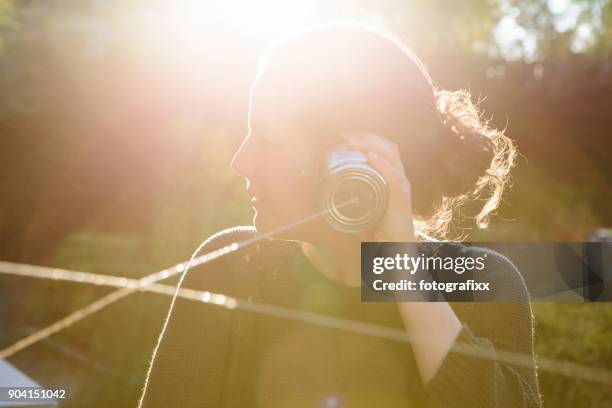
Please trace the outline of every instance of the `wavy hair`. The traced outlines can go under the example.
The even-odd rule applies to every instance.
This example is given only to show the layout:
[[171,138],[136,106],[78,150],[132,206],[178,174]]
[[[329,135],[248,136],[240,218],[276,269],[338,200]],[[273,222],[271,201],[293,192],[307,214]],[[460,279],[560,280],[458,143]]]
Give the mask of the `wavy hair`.
[[280,88],[292,88],[293,102],[300,105],[302,125],[313,135],[313,143],[320,145],[327,142],[318,134],[329,135],[328,128],[338,132],[360,129],[379,133],[388,137],[398,145],[405,171],[412,187],[414,227],[418,235],[438,239],[448,239],[451,226],[461,206],[469,201],[479,199],[485,202],[474,219],[478,228],[487,228],[491,215],[499,205],[517,154],[516,144],[485,119],[477,104],[473,103],[468,90],[448,90],[436,87],[420,59],[397,37],[385,29],[357,23],[334,23],[307,29],[272,44],[263,55],[251,92],[264,77],[272,78]]

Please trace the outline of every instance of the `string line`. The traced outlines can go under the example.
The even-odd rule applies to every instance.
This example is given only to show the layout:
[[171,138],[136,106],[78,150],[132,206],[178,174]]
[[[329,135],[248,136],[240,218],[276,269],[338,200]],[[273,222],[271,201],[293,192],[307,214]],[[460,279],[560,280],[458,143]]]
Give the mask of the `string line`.
[[[139,280],[76,271],[62,270],[0,261],[0,273],[32,278],[57,280],[97,285],[116,287],[122,290],[113,292],[90,305],[35,333],[0,351],[0,358],[5,358],[69,326],[75,322],[96,312],[114,301],[119,300],[136,290],[150,292],[168,296],[172,296],[201,303],[220,306],[230,309],[238,309],[275,317],[288,319],[321,326],[403,342],[436,342],[437,338],[429,336],[409,336],[405,331],[400,329],[293,309],[270,304],[260,303],[233,297],[218,293],[187,288],[179,288],[178,292],[173,285],[154,283],[139,287]],[[538,357],[538,369],[570,377],[612,385],[612,371],[587,366],[565,361]],[[456,342],[451,350],[459,353],[498,360],[515,365],[530,367],[534,364],[532,358],[527,354],[496,349],[495,357],[491,357],[488,348]]]
[[[198,254],[206,241],[202,242],[193,253],[187,265],[180,263],[174,266],[151,274],[136,280],[123,277],[113,277],[104,275],[73,271],[57,268],[47,268],[36,266],[17,264],[0,261],[0,267],[15,275],[53,279],[71,280],[75,282],[87,283],[98,285],[119,287],[119,289],[89,304],[48,326],[19,340],[12,345],[0,351],[0,358],[6,358],[54,334],[99,311],[138,290],[150,287],[157,282],[171,277],[182,272],[181,278],[173,292],[173,299],[159,338],[161,340],[168,322],[176,296],[187,272],[191,266],[201,265],[240,249],[256,243],[270,236],[287,230],[296,226],[312,220],[330,211],[360,202],[355,196],[345,202],[331,208],[316,213],[275,229],[265,234],[261,234],[241,242],[231,244],[197,257]],[[152,357],[154,358],[159,342]],[[50,270],[50,274],[44,272]]]

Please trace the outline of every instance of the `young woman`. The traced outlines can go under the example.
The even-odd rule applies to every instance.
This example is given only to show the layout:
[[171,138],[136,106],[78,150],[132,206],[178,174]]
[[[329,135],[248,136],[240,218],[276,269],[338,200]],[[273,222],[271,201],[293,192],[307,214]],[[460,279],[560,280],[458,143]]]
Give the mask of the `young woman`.
[[[484,276],[497,276],[496,290],[523,301],[475,303],[429,302],[395,302],[365,303],[360,301],[360,245],[362,241],[415,242],[432,238],[445,239],[456,207],[473,198],[485,196],[484,205],[476,219],[478,226],[487,226],[487,217],[498,205],[517,150],[511,140],[482,121],[467,92],[436,89],[419,59],[389,34],[356,25],[332,25],[308,30],[272,46],[264,57],[250,94],[249,131],[232,161],[232,170],[245,178],[255,212],[253,227],[236,227],[215,234],[206,241],[201,254],[266,233],[318,212],[321,160],[338,144],[366,153],[369,164],[386,179],[390,204],[378,225],[356,236],[332,229],[322,217],[311,219],[190,271],[180,286],[230,295],[264,307],[257,311],[200,304],[183,300],[174,301],[149,371],[140,407],[303,407],[540,406],[533,350],[533,324],[528,295],[519,272],[502,255],[491,256]],[[331,317],[404,331],[409,339],[430,339],[405,342],[350,328],[342,330],[315,316]],[[268,310],[293,310],[315,319],[294,319]],[[522,357],[515,360],[499,357],[508,355]]]

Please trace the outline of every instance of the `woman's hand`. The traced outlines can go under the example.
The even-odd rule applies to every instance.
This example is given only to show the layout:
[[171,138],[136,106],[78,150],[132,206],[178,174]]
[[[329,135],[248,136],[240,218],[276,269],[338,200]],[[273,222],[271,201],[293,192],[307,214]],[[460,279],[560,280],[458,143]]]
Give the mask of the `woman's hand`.
[[[397,146],[385,138],[366,132],[358,132],[345,136],[347,147],[367,153],[368,161],[387,180],[389,193],[389,207],[382,221],[373,231],[375,241],[400,242],[415,242],[411,200],[411,185],[406,176]],[[413,339],[412,346],[422,382],[426,385],[435,376],[461,331],[462,325],[455,313],[447,302],[406,302],[398,301],[397,305],[408,336]],[[418,342],[419,337],[427,340]]]
[[386,212],[380,223],[372,229],[373,241],[392,242],[416,242],[414,231],[412,212],[411,185],[405,173],[404,167],[400,157],[399,150],[396,144],[383,137],[367,132],[354,132],[343,136],[348,148],[366,153],[370,165],[381,174],[386,181],[388,186],[389,204]]

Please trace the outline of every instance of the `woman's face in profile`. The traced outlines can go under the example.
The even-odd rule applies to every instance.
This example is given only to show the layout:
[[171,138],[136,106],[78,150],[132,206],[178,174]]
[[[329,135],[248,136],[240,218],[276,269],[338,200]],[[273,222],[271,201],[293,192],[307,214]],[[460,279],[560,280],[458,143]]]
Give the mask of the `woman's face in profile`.
[[[288,102],[282,89],[257,84],[251,98],[251,106],[249,118],[249,131],[235,155],[231,164],[233,171],[247,180],[247,188],[255,214],[253,222],[259,233],[266,233],[318,212],[318,203],[317,190],[319,178],[316,162],[318,158],[308,143],[307,134],[291,119],[295,113],[292,104]],[[321,217],[283,233],[273,235],[279,238],[301,240],[324,222]]]

